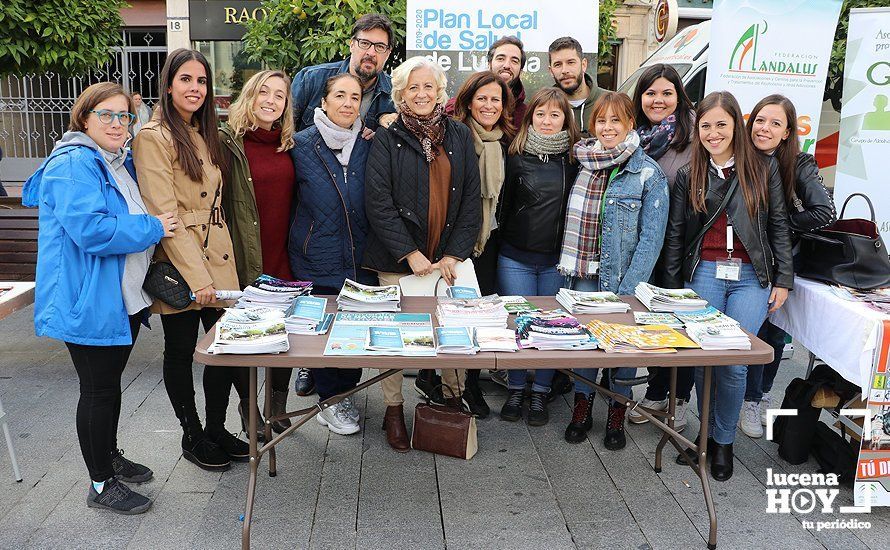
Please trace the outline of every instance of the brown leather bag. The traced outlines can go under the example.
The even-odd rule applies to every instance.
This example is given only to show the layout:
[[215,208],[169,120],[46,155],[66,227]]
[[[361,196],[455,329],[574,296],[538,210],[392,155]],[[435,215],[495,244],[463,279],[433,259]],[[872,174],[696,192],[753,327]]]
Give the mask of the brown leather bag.
[[468,460],[474,456],[478,448],[476,419],[462,407],[452,407],[427,403],[416,404],[415,410],[412,435],[412,445],[414,449]]

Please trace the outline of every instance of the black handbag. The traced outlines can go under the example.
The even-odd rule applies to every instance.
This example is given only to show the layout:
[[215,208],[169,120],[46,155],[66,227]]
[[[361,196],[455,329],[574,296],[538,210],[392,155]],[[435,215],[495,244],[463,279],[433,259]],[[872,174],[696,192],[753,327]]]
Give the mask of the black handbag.
[[[861,193],[853,193],[845,200],[838,220],[829,227],[812,232],[801,234],[799,258],[798,275],[808,278],[864,290],[890,286],[890,256],[877,228],[873,205],[867,196]],[[845,209],[850,199],[855,196],[862,197],[868,204],[871,216],[870,220],[856,218],[850,219],[843,219]]]
[[[172,263],[164,261],[157,261],[153,259],[150,264],[143,285],[143,290],[151,296],[176,309],[186,309],[193,301],[192,292],[184,278]],[[202,251],[204,259],[206,259],[206,252],[209,242],[210,228],[218,211],[216,206],[221,190],[218,186],[210,211],[210,220],[208,220]]]

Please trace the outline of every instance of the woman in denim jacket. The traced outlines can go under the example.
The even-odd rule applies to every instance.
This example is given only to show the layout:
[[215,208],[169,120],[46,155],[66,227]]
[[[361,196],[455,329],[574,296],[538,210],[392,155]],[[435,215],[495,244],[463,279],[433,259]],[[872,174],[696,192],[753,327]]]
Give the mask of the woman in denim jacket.
[[[649,280],[661,249],[668,217],[669,197],[667,180],[658,164],[643,152],[635,127],[633,104],[628,96],[609,91],[599,98],[593,108],[590,125],[596,136],[574,144],[574,153],[581,167],[569,198],[563,241],[558,270],[571,279],[571,287],[580,291],[610,291],[620,294],[633,294],[638,282]],[[565,431],[565,439],[572,444],[583,441],[591,427],[591,386],[576,380],[573,418]],[[610,451],[625,447],[624,421],[626,406],[611,400],[609,406],[604,444]],[[634,368],[619,368],[616,378],[632,378],[636,373]],[[578,373],[591,380],[595,379],[598,369],[579,369]],[[630,398],[630,386],[616,386],[613,390]]]

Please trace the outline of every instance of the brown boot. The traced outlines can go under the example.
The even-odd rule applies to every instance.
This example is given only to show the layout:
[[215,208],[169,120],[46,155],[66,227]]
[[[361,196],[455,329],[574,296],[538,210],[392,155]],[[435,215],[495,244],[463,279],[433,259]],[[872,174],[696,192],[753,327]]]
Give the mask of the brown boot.
[[405,423],[403,409],[403,404],[392,406],[387,406],[384,417],[383,429],[386,430],[387,442],[397,452],[404,453],[410,451],[410,444]]

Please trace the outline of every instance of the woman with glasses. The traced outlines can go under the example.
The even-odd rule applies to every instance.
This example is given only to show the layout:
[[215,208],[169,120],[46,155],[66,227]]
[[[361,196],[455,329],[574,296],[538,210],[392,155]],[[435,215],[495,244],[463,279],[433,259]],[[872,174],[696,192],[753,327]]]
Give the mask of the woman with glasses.
[[119,84],[105,82],[92,85],[81,94],[72,109],[69,129],[37,172],[24,184],[22,201],[25,206],[39,207],[38,259],[34,315],[35,333],[65,341],[80,381],[80,395],[76,416],[77,436],[91,480],[86,505],[122,514],[141,514],[150,508],[151,501],[120,482],[137,483],[148,481],[154,475],[149,468],[126,459],[117,445],[117,429],[121,406],[121,377],[142,322],[147,324],[151,299],[141,288],[156,244],[166,237],[172,237],[179,224],[173,211],[150,216],[140,194],[131,157],[123,147],[129,136],[129,126],[136,120],[133,102]]

